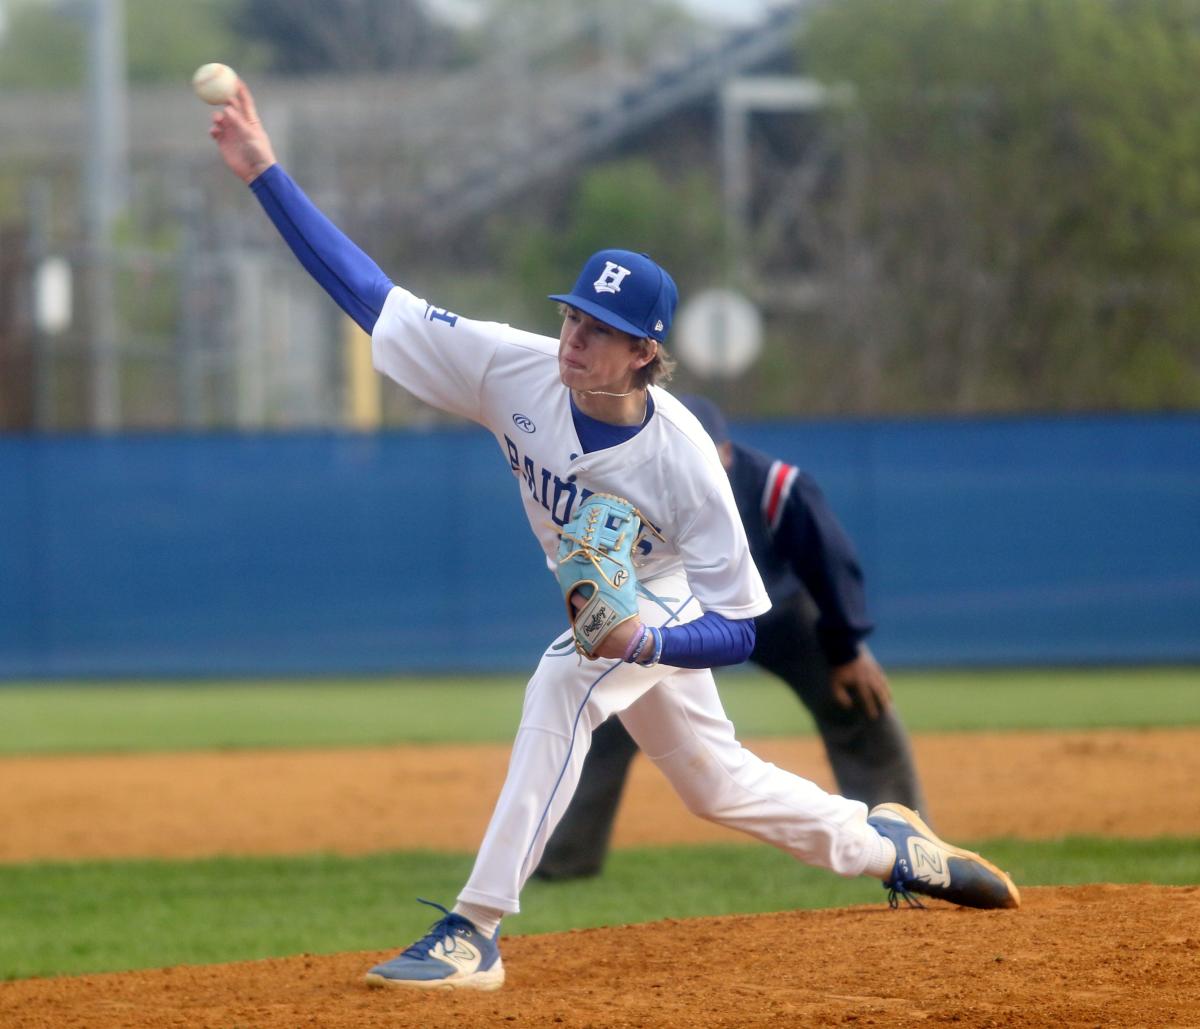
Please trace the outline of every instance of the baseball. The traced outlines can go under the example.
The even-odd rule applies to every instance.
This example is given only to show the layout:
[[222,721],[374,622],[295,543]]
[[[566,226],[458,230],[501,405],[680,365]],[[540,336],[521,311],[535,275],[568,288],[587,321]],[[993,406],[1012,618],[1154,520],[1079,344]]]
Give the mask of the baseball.
[[238,76],[232,68],[222,63],[208,63],[197,69],[192,78],[193,89],[200,98],[210,105],[221,105],[229,102],[235,93],[238,82]]

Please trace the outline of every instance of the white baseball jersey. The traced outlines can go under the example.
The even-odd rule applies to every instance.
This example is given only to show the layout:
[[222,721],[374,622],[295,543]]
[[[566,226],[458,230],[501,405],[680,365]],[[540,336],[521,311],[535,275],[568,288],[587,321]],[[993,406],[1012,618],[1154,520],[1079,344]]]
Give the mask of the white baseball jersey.
[[644,583],[683,570],[700,607],[732,619],[752,618],[770,609],[770,602],[750,552],[731,488],[712,442],[692,414],[666,391],[652,386],[655,415],[633,438],[610,448],[583,454],[572,418],[569,392],[558,377],[557,340],[500,324],[471,320],[434,307],[398,286],[389,295],[372,334],[375,366],[422,401],[485,426],[493,433],[517,481],[529,523],[553,569],[559,529],[569,519],[578,503],[592,492],[609,492],[630,500],[662,538],[644,529],[634,550],[636,571]]

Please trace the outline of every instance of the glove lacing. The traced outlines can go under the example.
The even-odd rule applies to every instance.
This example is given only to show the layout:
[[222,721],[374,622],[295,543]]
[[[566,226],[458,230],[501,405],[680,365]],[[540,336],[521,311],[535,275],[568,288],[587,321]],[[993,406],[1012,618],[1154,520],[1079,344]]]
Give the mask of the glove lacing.
[[[572,550],[557,563],[562,565],[581,555],[592,563],[596,570],[612,588],[619,589],[624,580],[617,582],[607,574],[601,562],[606,558],[611,562],[616,563],[609,555],[612,550],[620,551],[625,535],[623,529],[610,547],[594,541],[597,520],[601,512],[600,508],[593,508],[589,515],[587,524],[581,537],[564,531],[559,532],[560,538],[576,543],[576,548]],[[618,575],[625,570],[618,565]]]

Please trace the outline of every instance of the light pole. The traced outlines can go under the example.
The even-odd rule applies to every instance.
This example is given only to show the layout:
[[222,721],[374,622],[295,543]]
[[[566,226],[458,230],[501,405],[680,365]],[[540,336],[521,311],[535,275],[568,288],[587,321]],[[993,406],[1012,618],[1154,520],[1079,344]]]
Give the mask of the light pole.
[[119,428],[121,420],[121,392],[112,231],[125,206],[128,186],[127,100],[123,0],[90,0],[87,14],[88,34],[87,145],[85,163],[85,207],[89,296],[91,312],[91,378],[92,424],[97,431],[112,432]]

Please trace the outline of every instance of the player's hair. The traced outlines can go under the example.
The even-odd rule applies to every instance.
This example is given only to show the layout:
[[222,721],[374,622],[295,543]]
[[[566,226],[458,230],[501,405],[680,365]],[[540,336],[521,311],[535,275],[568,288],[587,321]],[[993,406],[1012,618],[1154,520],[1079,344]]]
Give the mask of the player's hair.
[[[656,353],[654,359],[635,372],[635,384],[640,388],[644,388],[650,385],[662,385],[671,380],[677,363],[666,351],[662,343],[656,343]],[[635,341],[642,345],[657,342],[652,340],[644,339]]]

